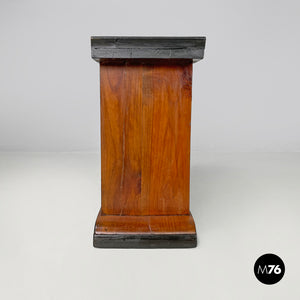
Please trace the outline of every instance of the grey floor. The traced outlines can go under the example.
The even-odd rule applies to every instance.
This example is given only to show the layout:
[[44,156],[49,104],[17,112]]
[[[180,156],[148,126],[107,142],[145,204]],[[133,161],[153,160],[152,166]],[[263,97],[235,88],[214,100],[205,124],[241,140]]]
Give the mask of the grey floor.
[[[70,153],[52,154],[26,153],[0,154],[0,299],[151,299],[300,299],[300,217],[300,153],[256,154],[206,154],[193,152],[191,163],[191,209],[197,225],[198,247],[194,249],[140,250],[96,249],[92,247],[92,235],[94,222],[100,206],[100,162],[98,153],[82,154]],[[271,286],[264,285],[257,281],[253,273],[254,262],[261,255],[269,252],[275,253],[282,258],[286,266],[285,276],[278,284]]]

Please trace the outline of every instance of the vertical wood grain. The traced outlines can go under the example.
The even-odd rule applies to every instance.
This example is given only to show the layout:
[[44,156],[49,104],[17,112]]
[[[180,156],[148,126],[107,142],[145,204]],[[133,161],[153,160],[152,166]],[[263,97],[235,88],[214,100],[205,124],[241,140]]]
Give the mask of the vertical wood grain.
[[153,72],[154,97],[153,106],[153,126],[151,138],[151,166],[152,170],[150,179],[151,185],[149,197],[150,199],[150,214],[185,214],[189,213],[189,172],[190,150],[191,94],[185,91],[191,89],[191,79],[192,65],[159,65],[154,67]]
[[103,214],[122,215],[172,215],[189,213],[189,179],[190,157],[190,132],[191,110],[192,62],[181,62],[169,64],[141,63],[132,63],[126,61],[119,64],[103,64],[100,68],[101,102],[101,154],[102,198],[102,210]]
[[142,90],[143,95],[142,100],[142,165],[141,163],[142,171],[142,180],[141,203],[141,214],[148,215],[150,214],[150,206],[151,176],[151,172],[153,172],[151,163],[152,143],[153,121],[153,112],[154,96],[153,73],[153,65],[150,64],[143,67]]

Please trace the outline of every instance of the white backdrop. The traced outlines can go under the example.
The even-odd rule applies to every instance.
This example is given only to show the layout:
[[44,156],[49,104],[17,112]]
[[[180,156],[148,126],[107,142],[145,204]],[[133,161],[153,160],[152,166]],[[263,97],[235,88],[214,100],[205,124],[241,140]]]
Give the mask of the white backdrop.
[[90,1],[57,0],[49,1],[18,1],[0,0],[0,151],[99,151],[99,72],[97,64],[90,58],[90,35],[142,35],[207,36],[205,59],[194,65],[193,89],[192,136],[192,150],[211,151],[300,151],[300,106],[299,97],[300,43],[299,36],[300,20],[299,15],[300,5],[298,1],[264,1],[260,0],[238,1],[209,0],[205,1],[156,1]]

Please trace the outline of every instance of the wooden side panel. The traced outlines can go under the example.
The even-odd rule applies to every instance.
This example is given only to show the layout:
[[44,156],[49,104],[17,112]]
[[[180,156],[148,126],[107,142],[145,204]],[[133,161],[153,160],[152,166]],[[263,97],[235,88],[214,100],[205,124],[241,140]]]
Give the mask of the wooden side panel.
[[101,65],[100,71],[101,95],[101,128],[102,210],[103,214],[120,215],[166,215],[189,214],[189,179],[190,157],[190,129],[191,107],[192,63],[170,64],[135,64],[125,63],[119,65],[107,64]]
[[141,124],[141,91],[142,69],[137,66],[103,65],[100,68],[101,100],[101,164],[102,192],[102,211],[106,214],[117,214],[121,215],[134,214],[140,212],[141,184],[141,135],[142,131]]
[[189,214],[189,184],[190,142],[191,100],[191,90],[192,64],[187,65],[157,65],[153,67],[153,85],[154,91],[153,106],[151,145],[151,155],[150,159],[151,163],[150,192],[149,190],[150,215],[161,214]]

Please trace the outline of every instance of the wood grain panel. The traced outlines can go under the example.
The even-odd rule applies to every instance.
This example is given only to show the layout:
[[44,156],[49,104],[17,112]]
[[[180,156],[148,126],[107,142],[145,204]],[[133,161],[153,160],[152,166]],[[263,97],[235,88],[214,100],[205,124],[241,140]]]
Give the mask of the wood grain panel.
[[140,212],[141,184],[141,136],[142,132],[141,123],[141,91],[142,69],[137,66],[122,66],[118,65],[110,66],[105,65],[100,67],[101,99],[101,158],[102,170],[101,174],[102,178],[102,211],[108,214],[134,214]]
[[190,126],[191,104],[191,93],[186,91],[191,89],[191,80],[192,64],[188,65],[155,65],[153,69],[153,82],[154,90],[153,113],[152,120],[153,122],[151,140],[151,166],[150,189],[149,195],[150,203],[150,215],[155,214],[189,214],[189,172],[190,150]]
[[171,63],[132,63],[128,60],[119,64],[115,62],[111,64],[107,63],[101,65],[100,72],[101,96],[101,122],[102,210],[104,214],[119,215],[166,215],[189,214],[189,177],[190,143],[191,95],[192,62],[183,60]]

